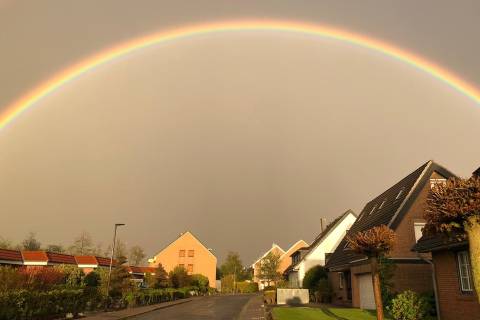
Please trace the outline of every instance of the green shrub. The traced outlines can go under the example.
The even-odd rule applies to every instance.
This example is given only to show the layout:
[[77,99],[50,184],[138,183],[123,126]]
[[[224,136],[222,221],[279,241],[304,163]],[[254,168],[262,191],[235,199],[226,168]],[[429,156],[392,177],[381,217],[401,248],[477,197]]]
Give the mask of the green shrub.
[[240,282],[236,283],[236,288],[237,292],[242,293],[251,293],[258,292],[258,284],[254,282],[250,282],[244,281],[242,282]]
[[269,304],[275,304],[276,302],[276,290],[264,290],[263,293],[263,297],[264,303]]
[[12,290],[4,292],[0,292],[0,319],[34,319],[43,318],[49,316],[65,316],[68,312],[76,315],[86,309],[88,298],[84,293],[82,289],[54,289],[56,290],[44,291],[22,290]]
[[85,286],[90,287],[98,287],[100,284],[101,279],[99,274],[95,271],[91,271],[93,272],[89,272],[83,279],[83,282]]
[[419,320],[424,319],[427,313],[428,309],[428,305],[424,298],[421,297],[413,291],[408,290],[398,295],[392,300],[391,307],[388,308],[392,315],[395,320]]
[[190,285],[190,279],[191,279],[186,270],[186,269],[180,266],[176,266],[169,274],[168,277],[171,283],[172,287],[177,288],[185,287],[186,286]]
[[326,270],[323,266],[315,266],[311,268],[305,273],[305,274],[302,285],[303,288],[308,289],[312,295],[318,288],[318,284],[320,279],[326,279],[328,278],[328,274]]
[[190,279],[190,284],[198,288],[197,291],[200,291],[201,293],[205,293],[208,291],[209,285],[209,281],[208,277],[205,276],[200,274],[193,274]]
[[315,294],[314,294],[316,302],[325,303],[331,303],[332,299],[333,292],[329,282],[328,279],[321,279],[317,282],[316,289]]

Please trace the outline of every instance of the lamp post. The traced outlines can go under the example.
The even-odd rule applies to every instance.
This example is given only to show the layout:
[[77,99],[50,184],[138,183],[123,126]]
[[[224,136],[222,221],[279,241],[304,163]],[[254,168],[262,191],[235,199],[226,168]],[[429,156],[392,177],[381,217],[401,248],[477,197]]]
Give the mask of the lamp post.
[[109,290],[110,286],[111,276],[113,261],[114,254],[115,250],[116,240],[117,229],[119,226],[123,226],[126,224],[120,223],[116,223],[114,226],[114,234],[112,248],[110,260],[108,277],[107,284],[107,293],[106,291],[107,299],[107,304],[108,302],[109,294]]

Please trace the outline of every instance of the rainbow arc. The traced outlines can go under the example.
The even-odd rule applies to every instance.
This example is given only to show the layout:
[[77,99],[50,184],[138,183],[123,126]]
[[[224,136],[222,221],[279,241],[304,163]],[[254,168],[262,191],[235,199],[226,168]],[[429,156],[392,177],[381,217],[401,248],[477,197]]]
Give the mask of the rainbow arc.
[[331,27],[290,21],[268,20],[240,20],[202,24],[172,29],[140,37],[112,47],[79,62],[61,71],[37,86],[7,107],[0,115],[0,130],[9,124],[47,95],[89,71],[107,62],[128,54],[160,43],[199,35],[224,32],[247,31],[274,31],[306,34],[346,42],[375,51],[404,62],[434,77],[468,97],[480,105],[480,91],[475,87],[451,72],[426,59],[382,41],[362,35]]

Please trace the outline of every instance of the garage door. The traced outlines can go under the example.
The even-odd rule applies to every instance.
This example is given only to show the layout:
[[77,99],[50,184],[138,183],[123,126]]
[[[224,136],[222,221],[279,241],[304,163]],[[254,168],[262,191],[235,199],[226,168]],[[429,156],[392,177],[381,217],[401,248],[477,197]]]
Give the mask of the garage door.
[[370,273],[366,274],[362,274],[357,276],[359,286],[360,300],[360,308],[365,309],[376,309],[374,297],[372,281],[372,277]]

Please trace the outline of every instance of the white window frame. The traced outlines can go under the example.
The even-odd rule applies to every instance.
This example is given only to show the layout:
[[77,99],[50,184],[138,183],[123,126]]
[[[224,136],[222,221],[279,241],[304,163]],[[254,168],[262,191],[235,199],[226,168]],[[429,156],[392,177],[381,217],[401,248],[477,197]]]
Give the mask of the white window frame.
[[[418,241],[423,235],[423,228],[425,227],[426,223],[424,222],[414,222],[414,228],[415,238],[415,242],[419,242]],[[419,234],[418,232],[419,230]]]
[[458,272],[460,283],[460,288],[462,292],[473,292],[473,288],[472,273],[470,259],[468,251],[461,251],[457,253]]

